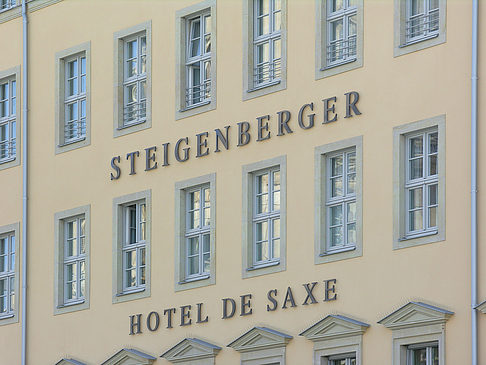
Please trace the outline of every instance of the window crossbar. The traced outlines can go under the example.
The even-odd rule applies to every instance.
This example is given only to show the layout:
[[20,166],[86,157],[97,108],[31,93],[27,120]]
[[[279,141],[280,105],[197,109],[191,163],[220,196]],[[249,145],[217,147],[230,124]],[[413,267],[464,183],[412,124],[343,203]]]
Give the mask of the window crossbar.
[[407,39],[412,39],[416,37],[428,35],[428,34],[438,32],[439,30],[439,13],[438,9],[426,14],[421,14],[416,16],[410,17],[410,19],[406,21],[406,33]]
[[186,88],[185,95],[185,100],[187,105],[193,105],[198,103],[203,102],[210,98],[211,92],[211,80],[207,80],[200,84],[190,87]]
[[327,46],[327,63],[331,64],[334,62],[356,57],[356,51],[357,47],[356,36],[349,37],[351,38],[335,41]]
[[281,59],[277,59],[272,62],[265,62],[258,65],[254,69],[254,80],[255,84],[260,84],[271,81],[280,77],[281,69]]
[[123,124],[130,124],[135,123],[146,118],[146,100],[142,100],[142,101],[126,105],[123,110],[125,123]]
[[86,119],[84,118],[80,120],[75,120],[67,121],[65,124],[64,136],[66,141],[77,139],[84,138],[86,134]]

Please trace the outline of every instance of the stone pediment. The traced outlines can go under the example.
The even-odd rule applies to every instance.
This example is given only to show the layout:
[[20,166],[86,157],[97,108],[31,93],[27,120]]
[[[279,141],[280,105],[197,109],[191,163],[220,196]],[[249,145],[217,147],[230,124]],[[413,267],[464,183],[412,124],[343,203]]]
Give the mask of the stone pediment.
[[486,314],[486,301],[483,302],[476,307],[476,309],[480,311],[485,314]]
[[86,364],[76,360],[72,359],[64,359],[66,358],[62,359],[54,365],[86,365]]
[[324,318],[302,332],[300,335],[305,337],[310,340],[323,340],[333,338],[345,337],[364,333],[369,326],[368,324],[356,320],[340,315],[329,315]]
[[102,365],[149,365],[153,363],[157,358],[134,349],[122,349],[114,355],[104,362],[103,361]]
[[261,349],[278,347],[282,347],[286,345],[293,337],[289,335],[264,327],[255,327],[244,334],[234,341],[227,346],[231,347],[240,352],[243,352]]
[[445,323],[454,313],[447,310],[420,302],[410,302],[403,306],[378,322],[388,328],[392,329],[396,329],[441,323]]
[[209,358],[214,358],[218,353],[221,349],[221,347],[214,345],[202,340],[194,338],[186,338],[160,356],[171,362],[175,363],[188,361],[193,360],[197,360]]

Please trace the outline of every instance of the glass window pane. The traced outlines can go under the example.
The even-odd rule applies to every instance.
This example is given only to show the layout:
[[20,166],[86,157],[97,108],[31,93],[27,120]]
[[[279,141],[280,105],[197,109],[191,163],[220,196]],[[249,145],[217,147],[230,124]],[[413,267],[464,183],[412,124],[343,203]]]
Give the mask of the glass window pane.
[[410,178],[411,180],[423,177],[423,158],[417,158],[410,161]]
[[422,348],[424,349],[418,349],[412,350],[412,364],[415,365],[427,365],[427,359],[426,352],[426,348]]
[[331,3],[331,12],[333,12],[338,11],[343,9],[343,0],[331,0],[330,5]]
[[188,274],[191,275],[198,274],[199,272],[199,257],[197,256],[193,256],[195,257],[189,257],[188,264]]
[[128,58],[135,58],[137,57],[138,47],[137,40],[134,40],[127,43],[127,54]]
[[429,200],[428,205],[436,205],[438,200],[437,201],[438,187],[437,183],[432,185],[429,185],[428,188],[429,188],[428,195]]
[[357,33],[357,15],[353,15],[348,18],[348,36],[356,35]]
[[432,155],[430,156],[429,157],[429,176],[435,175],[438,173],[437,156],[438,155]]
[[274,239],[273,242],[273,257],[271,258],[280,258],[280,239]]
[[137,102],[138,99],[137,94],[137,84],[136,83],[126,86],[125,91],[126,89],[126,100],[127,104]]
[[439,356],[438,347],[432,347],[432,365],[439,365]]
[[356,203],[354,202],[353,202],[346,204],[347,206],[347,221],[348,223],[355,222],[356,220]]
[[278,218],[272,220],[272,238],[279,238],[280,236],[280,219]]
[[133,269],[126,271],[126,286],[128,287],[132,287],[137,285],[136,278],[136,269]]
[[347,225],[347,244],[355,244],[356,242],[356,223],[352,223]]
[[344,244],[343,243],[343,237],[342,226],[337,226],[339,227],[334,227],[330,229],[330,233],[331,243],[330,241],[331,247]]
[[207,273],[210,272],[210,254],[208,253],[203,255],[203,272]]
[[341,176],[343,173],[343,157],[341,156],[337,156],[332,158],[331,159],[331,175],[332,177],[337,176]]
[[429,153],[437,153],[438,151],[438,133],[433,133],[429,135]]
[[343,20],[341,19],[342,20],[337,20],[330,23],[330,33],[329,37],[331,42],[333,41],[340,40],[343,38]]
[[280,191],[277,191],[273,193],[273,206],[272,210],[275,211],[279,211],[280,209]]
[[268,241],[268,222],[266,221],[262,222],[258,222],[256,225],[256,241]]
[[136,259],[136,250],[126,251],[126,268],[129,269],[136,267],[137,260]]
[[268,188],[269,178],[268,174],[265,174],[257,176],[257,192],[258,194],[263,193],[268,193]]
[[72,78],[77,76],[78,72],[78,64],[77,60],[74,60],[68,63],[68,78]]
[[210,251],[210,235],[208,234],[204,234],[203,237],[203,252],[205,253],[209,253]]
[[411,158],[418,157],[423,155],[423,138],[424,137],[421,136],[417,137],[411,138],[409,143],[410,147],[410,153],[409,157]]
[[274,12],[273,17],[274,17],[273,24],[273,31],[280,31],[281,29],[281,12],[279,11],[275,13]]
[[265,195],[261,195],[257,196],[257,214],[264,213],[268,212],[268,194],[263,194]]
[[410,3],[410,8],[411,16],[423,13],[424,9],[424,0],[411,0]]
[[421,210],[415,210],[417,211],[412,211],[408,214],[410,214],[409,222],[410,220],[410,225],[409,230],[411,231],[422,230],[423,228],[423,211]]
[[4,141],[8,140],[8,124],[2,124],[4,125],[0,125],[0,141]]
[[348,182],[347,189],[347,194],[353,194],[355,193],[356,185],[356,174],[354,173],[348,175],[347,184]]
[[189,238],[188,247],[188,255],[190,256],[194,255],[198,255],[199,251],[199,237],[197,236],[195,237],[193,237]]
[[[270,43],[267,42],[257,45],[257,63],[259,64],[269,62],[269,44]],[[267,71],[269,70],[265,70],[263,71]]]
[[264,242],[257,243],[256,246],[256,253],[255,257],[257,262],[262,261],[266,261],[270,259],[269,254],[269,248],[268,241],[262,241]]
[[276,60],[281,58],[281,39],[279,38],[273,41],[273,60]]
[[335,178],[331,179],[331,197],[342,196],[343,194],[343,188],[342,177],[338,177],[340,178]]
[[410,198],[409,196],[410,202],[409,209],[417,209],[422,207],[423,205],[423,190],[421,186],[420,188],[410,189],[409,194]]
[[342,225],[343,221],[342,209],[342,205],[338,205],[336,206],[332,206],[330,209],[330,224],[331,226]]

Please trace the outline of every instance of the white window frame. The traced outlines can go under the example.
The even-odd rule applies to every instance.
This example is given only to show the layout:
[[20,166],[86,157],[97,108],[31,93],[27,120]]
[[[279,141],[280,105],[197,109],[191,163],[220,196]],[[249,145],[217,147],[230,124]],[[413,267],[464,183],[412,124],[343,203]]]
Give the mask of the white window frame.
[[[85,294],[81,296],[81,282],[83,279],[85,288],[84,291],[86,294],[86,265],[87,258],[86,219],[84,215],[64,220],[64,239],[63,243],[64,248],[63,273],[64,303],[64,305],[78,304],[84,302],[85,298]],[[74,281],[76,288],[76,296],[70,299],[66,297],[68,292],[67,288],[70,283],[68,279],[68,265],[76,264],[76,273]],[[68,256],[68,242],[70,238],[68,235],[68,225],[76,221],[76,232],[72,232],[76,235],[71,238],[77,240],[77,252],[71,256]],[[81,253],[81,245],[80,243],[83,238],[85,242],[85,251]],[[82,221],[84,221],[84,234],[82,230]],[[81,272],[81,266],[84,266],[84,273]]]
[[[59,154],[90,145],[91,141],[91,58],[91,46],[90,41],[58,52],[56,54],[55,90],[56,92],[55,125],[55,153]],[[78,70],[77,79],[78,93],[68,97],[68,74],[69,76],[68,65],[70,61],[78,60],[77,66]],[[67,105],[73,103],[78,103],[78,118],[73,122],[76,128],[75,134],[70,138],[68,132],[68,110]],[[81,93],[81,64],[80,59],[85,57],[85,91]],[[84,122],[81,117],[81,102],[85,102],[85,111]]]
[[[286,170],[286,156],[281,156],[258,162],[243,166],[242,169],[243,214],[242,219],[243,223],[242,232],[242,276],[245,278],[267,274],[286,270]],[[272,211],[271,207],[272,202],[269,198],[269,210],[265,213],[257,214],[257,178],[263,174],[278,171],[280,172],[280,209]],[[258,261],[256,258],[256,225],[261,222],[269,222],[267,229],[271,235],[271,221],[276,218],[280,218],[280,253],[279,257],[272,257],[272,243],[269,242],[269,251],[270,255],[268,260],[262,260]],[[277,239],[277,237],[268,236],[268,240]],[[271,193],[271,187],[268,192]]]
[[436,348],[437,353],[439,353],[439,346],[438,341],[434,341],[434,342],[425,343],[413,344],[407,346],[407,361],[406,365],[418,365],[420,364],[415,364],[413,360],[413,352],[416,350],[420,350],[425,349],[426,351],[426,365],[433,365],[433,358],[432,360],[433,352],[433,348]]
[[0,12],[6,11],[17,6],[16,1],[17,0],[1,0],[0,5]]
[[[129,203],[123,206],[123,232],[122,255],[122,267],[123,293],[128,293],[145,290],[146,276],[142,274],[142,270],[147,270],[146,263],[147,254],[146,245],[146,240],[142,236],[146,236],[147,224],[147,205],[144,199],[139,201]],[[136,281],[135,285],[128,285],[126,273],[131,270],[135,270],[136,277]],[[135,267],[127,267],[127,259],[130,252],[135,252],[136,256],[136,260]],[[135,209],[135,227],[130,227],[130,213]],[[135,229],[136,242],[130,243],[130,229]],[[143,220],[142,213],[143,208],[145,211],[145,220]],[[141,225],[144,226],[145,231],[142,235],[142,230]],[[144,277],[144,282],[142,282],[142,277]],[[144,261],[142,259],[145,254]]]
[[17,262],[16,257],[18,254],[15,232],[10,232],[8,233],[0,234],[0,241],[6,242],[6,247],[3,256],[0,251],[0,260],[6,260],[6,270],[0,272],[0,281],[6,281],[6,289],[4,292],[0,292],[0,299],[2,298],[6,303],[4,312],[2,312],[2,307],[0,307],[0,321],[5,318],[13,317],[16,309],[19,295],[18,295],[16,282],[18,278],[16,274],[16,266]]
[[[275,54],[275,42],[280,41],[280,50],[282,50],[282,33],[281,29],[274,29],[275,25],[275,19],[280,15],[280,24],[282,24],[282,15],[281,0],[253,0],[253,16],[254,22],[253,37],[253,52],[254,56],[253,73],[253,87],[256,88],[275,83],[280,81],[282,62],[282,53],[279,58]],[[269,23],[269,32],[258,36],[258,19],[266,17],[268,15]],[[258,46],[268,44],[269,60],[266,62],[260,63],[258,59]],[[268,3],[269,12],[261,15],[259,15],[259,1],[269,2]],[[280,9],[276,9],[276,3],[280,2]],[[268,67],[264,66],[268,63]]]
[[0,113],[0,128],[6,125],[7,132],[5,140],[0,140],[0,164],[1,164],[15,160],[17,153],[17,116],[17,83],[15,75],[0,80],[0,88],[2,88],[6,85],[6,91],[7,95],[4,95],[4,99],[0,99],[0,110],[5,109],[6,113],[3,117]]
[[[412,238],[437,233],[437,221],[435,226],[430,226],[430,216],[429,212],[432,207],[438,210],[439,203],[437,200],[435,204],[430,204],[429,199],[429,187],[435,185],[438,189],[438,172],[430,176],[429,171],[430,167],[429,163],[431,155],[436,157],[436,167],[438,164],[438,151],[432,154],[429,149],[429,138],[433,135],[438,135],[437,128],[427,130],[413,133],[406,135],[406,154],[405,158],[406,172],[405,190],[406,210],[405,222],[406,228],[406,238]],[[410,228],[410,215],[412,210],[416,211],[419,209],[412,209],[411,204],[410,192],[414,189],[422,189],[422,206],[420,209],[422,212],[422,229],[412,231]],[[422,158],[422,177],[414,179],[410,178],[410,165],[411,159]],[[410,144],[411,140],[420,137],[422,138],[422,143],[423,149],[421,157],[413,158],[410,157]]]
[[[175,185],[175,225],[176,229],[175,244],[175,290],[180,291],[215,284],[216,270],[215,272],[216,234],[216,174],[212,173],[207,175],[201,176],[178,182]],[[201,213],[199,217],[200,223],[199,228],[191,229],[189,224],[190,218],[190,194],[198,190],[201,194],[204,189],[209,189],[209,201],[205,208],[210,208],[210,213],[209,224],[203,226],[203,217]],[[191,275],[189,272],[189,261],[188,257],[189,249],[189,239],[193,237],[199,237],[199,243],[200,249],[198,253],[199,261],[199,272]],[[209,269],[204,272],[203,259],[203,245],[201,245],[203,235],[209,235]]]
[[[423,12],[417,17],[429,17],[430,13],[438,13],[436,21],[438,26],[431,30],[425,29],[420,34],[409,36],[410,29],[409,25],[411,21],[411,2],[414,0],[394,0],[394,11],[395,15],[394,24],[394,57],[403,55],[447,42],[446,41],[446,10],[447,0],[425,0]],[[429,1],[438,1],[438,10],[431,10],[429,7]]]
[[329,357],[322,357],[323,360],[327,360],[327,363],[322,364],[324,365],[340,365],[335,361],[340,361],[345,360],[345,365],[353,365],[351,361],[354,359],[356,365],[356,353],[352,352],[354,353],[341,354],[328,356]]
[[[269,10],[268,14],[269,22],[269,32],[261,35],[257,35],[258,17],[258,0],[244,0],[243,19],[243,42],[244,46],[243,65],[243,100],[247,100],[278,91],[286,89],[287,73],[287,0],[269,0]],[[258,61],[257,46],[268,42],[268,50],[269,54],[268,63],[268,70],[265,71],[268,76],[262,79],[258,79],[258,71],[261,67]],[[273,29],[274,25],[274,14],[280,13],[280,29]],[[276,56],[274,50],[274,41],[280,40],[280,57]],[[274,1],[280,1],[280,9],[276,9]],[[275,72],[276,66],[269,65],[278,62],[278,72]]]
[[[113,279],[112,302],[118,303],[141,298],[150,297],[151,293],[151,189],[119,197],[113,198],[113,246],[112,250],[113,258]],[[129,207],[136,205],[136,217],[137,227],[135,233],[135,243],[129,244],[129,232],[128,215]],[[145,204],[146,213],[145,226],[145,240],[141,237],[140,225],[141,221],[140,208],[141,204]],[[134,250],[137,252],[135,268],[127,267],[126,262],[127,253]],[[134,269],[136,273],[136,283],[132,286],[127,286],[126,275],[126,271],[130,269]],[[139,251],[145,249],[145,264],[142,263]],[[145,283],[141,282],[141,269],[145,267]]]
[[[64,97],[64,136],[63,140],[65,144],[73,143],[82,140],[86,138],[87,101],[87,58],[85,53],[84,53],[68,57],[64,60],[65,66],[65,73],[64,78],[65,82],[64,89],[65,90]],[[77,107],[77,119],[69,120],[68,106],[76,103]],[[77,76],[69,78],[69,64],[72,62],[77,62]],[[69,96],[68,93],[70,80],[76,81],[78,93]],[[83,74],[82,69],[82,63],[84,59],[85,69]],[[83,84],[82,81],[83,75],[85,79],[84,86],[84,92],[82,89]],[[82,113],[83,109],[82,105],[84,101],[84,119]],[[70,130],[73,135],[74,136],[70,136]]]
[[[393,129],[393,158],[395,162],[393,168],[393,248],[398,249],[436,242],[445,240],[446,203],[445,180],[446,173],[445,142],[446,138],[445,115],[438,116],[407,124],[398,126]],[[425,179],[416,179],[412,181],[408,180],[409,168],[408,160],[409,152],[408,147],[409,139],[414,136],[437,131],[438,136],[437,159],[437,165],[438,175]],[[409,192],[408,188],[421,185],[425,186],[437,183],[437,199],[436,218],[437,226],[429,229],[425,228],[420,231],[409,232]],[[422,210],[427,208],[426,204],[422,205]],[[427,214],[424,214],[423,219],[427,219]],[[423,190],[423,198],[427,198]],[[422,168],[428,168],[425,164]]]
[[[327,190],[326,206],[327,214],[327,222],[326,226],[327,234],[327,247],[326,252],[331,253],[335,250],[341,250],[356,246],[356,242],[349,243],[349,240],[347,226],[351,224],[355,224],[355,232],[356,230],[356,219],[352,222],[348,222],[347,209],[348,204],[356,204],[356,148],[350,148],[345,150],[344,150],[327,155],[326,160],[327,172],[326,176]],[[331,230],[337,226],[333,226],[331,220],[331,212],[332,208],[338,206],[342,206],[342,227],[343,243],[337,247],[332,246],[332,237]],[[339,177],[339,175],[333,176],[332,173],[332,160],[338,157],[342,157],[343,161],[343,171],[341,176],[343,193],[342,196],[332,197],[332,180]],[[355,177],[355,192],[353,193],[348,192],[348,183],[349,175],[352,175],[353,173]],[[355,168],[354,172],[348,172],[349,159],[351,154],[353,154],[355,161]]]
[[[151,109],[152,93],[152,82],[151,77],[152,61],[151,20],[114,33],[114,54],[115,58],[114,77],[115,81],[114,90],[114,138],[118,137],[146,129],[151,128],[152,124],[152,113]],[[136,40],[137,42],[137,54],[135,58],[129,58],[128,51],[128,44]],[[136,59],[137,74],[129,76],[127,62],[132,59]],[[129,101],[129,87],[134,85],[136,88],[136,101]],[[146,46],[144,55],[142,52],[142,44],[141,39],[145,37]],[[145,72],[142,72],[142,58],[145,57]],[[142,99],[142,84],[145,83],[145,97]],[[129,107],[134,107],[134,110],[128,111]],[[134,114],[133,118],[128,116]]]
[[[279,200],[281,195],[281,190],[275,190],[274,185],[275,173],[278,173],[281,182],[281,174],[280,167],[277,166],[253,173],[253,181],[254,185],[253,190],[253,268],[280,263],[280,254],[275,256],[275,248],[274,241],[278,240],[280,244],[281,231],[276,237],[274,232],[273,223],[275,220],[279,220],[279,224],[281,228],[280,207],[277,211],[273,209],[274,203],[274,194],[279,192]],[[263,259],[257,260],[258,244],[263,244],[266,240],[268,243],[268,252],[269,258],[265,260]],[[264,175],[268,175],[268,193],[258,193],[258,179]],[[258,196],[267,195],[268,212],[257,213],[258,205]],[[257,237],[257,225],[263,223],[267,223],[267,240],[263,239],[259,241]]]
[[[326,2],[327,6],[326,13],[327,17],[326,21],[327,27],[327,36],[325,53],[326,55],[326,67],[332,67],[355,61],[357,57],[358,19],[358,5],[350,5],[351,0],[343,0],[343,9],[333,12],[332,9],[332,0]],[[332,23],[341,20],[343,25],[343,40],[331,40],[330,37],[332,33]],[[349,34],[349,28],[350,18],[354,16],[356,20],[356,32],[353,36]],[[331,55],[338,51],[333,51],[333,47],[339,48],[334,44],[338,44],[342,42],[342,57],[336,57],[335,59]],[[354,47],[354,53],[352,51]]]
[[[129,127],[133,125],[144,123],[146,119],[147,107],[147,94],[143,99],[142,96],[143,84],[147,85],[147,73],[146,69],[147,65],[147,37],[145,32],[144,32],[124,38],[123,43],[123,106],[123,122],[122,127]],[[129,87],[135,86],[137,91],[136,101],[132,102],[128,102],[129,91],[128,93]],[[129,44],[134,42],[136,41],[137,53],[136,57],[130,57],[129,52]],[[129,68],[128,64],[131,60],[136,62],[136,74],[129,76],[128,73]],[[145,72],[142,72],[142,61],[145,57]],[[143,39],[145,43],[145,53],[142,52]],[[133,113],[135,113],[135,118],[128,118]],[[134,111],[129,111],[134,105],[135,107]]]
[[[209,24],[212,25],[211,15],[210,11],[204,11],[203,13],[187,20],[186,38],[187,40],[186,47],[186,77],[185,106],[187,108],[196,107],[210,102],[211,94],[211,59],[212,35],[211,31],[207,32],[206,25],[206,19],[209,18]],[[193,36],[193,25],[198,21],[200,27],[199,44],[200,54],[193,57],[190,56],[192,44],[194,40]],[[199,80],[194,80],[192,70],[195,65],[198,65],[200,72]],[[210,51],[206,53],[205,38],[209,35],[210,43]],[[209,78],[205,78],[205,69],[204,65],[209,62]]]
[[[423,0],[423,9],[421,9],[421,13],[416,14],[412,14],[412,2],[418,0],[407,0],[406,7],[407,17],[406,15],[405,34],[405,38],[407,44],[438,36],[439,32],[440,10],[440,6],[438,0]],[[432,29],[428,29],[427,26],[434,22],[437,22],[437,26]],[[437,8],[431,9],[431,2],[437,1]],[[420,34],[414,35],[417,27],[423,28]],[[412,23],[419,21],[418,25]]]

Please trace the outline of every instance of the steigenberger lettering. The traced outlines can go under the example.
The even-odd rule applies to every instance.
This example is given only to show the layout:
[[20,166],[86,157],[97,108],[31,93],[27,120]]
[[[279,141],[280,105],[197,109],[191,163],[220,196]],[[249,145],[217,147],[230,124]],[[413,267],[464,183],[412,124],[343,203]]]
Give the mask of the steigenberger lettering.
[[[294,288],[288,286],[285,290],[271,289],[267,291],[266,297],[263,303],[255,305],[256,298],[250,293],[244,294],[234,298],[228,297],[221,299],[221,320],[226,320],[236,316],[245,317],[251,316],[257,310],[261,310],[269,312],[333,301],[337,300],[336,279],[328,279],[320,282],[316,281],[302,284],[302,287]],[[182,327],[209,322],[210,318],[205,312],[205,303],[196,303],[195,305],[188,304],[177,307],[165,308],[159,312],[155,311],[150,312],[148,315],[136,314],[129,316],[129,335],[141,334],[146,329],[150,332],[155,332],[161,327],[171,330],[174,326]]]
[[[229,125],[216,129],[211,137],[214,142],[213,146],[209,145],[210,133],[207,131],[195,134],[195,142],[190,142],[189,137],[182,137],[172,144],[168,142],[157,146],[153,146],[140,150],[128,152],[123,159],[121,155],[115,156],[111,159],[111,171],[110,180],[118,180],[122,174],[122,160],[128,160],[129,175],[135,175],[143,166],[145,171],[150,171],[170,165],[173,159],[180,163],[186,162],[192,157],[199,158],[228,149],[236,142],[236,147],[242,147],[249,144],[253,140],[260,142],[268,140],[274,136],[279,137],[293,133],[295,129],[309,130],[314,127],[319,116],[320,124],[326,124],[337,122],[339,117],[336,108],[337,96],[328,98],[324,99],[319,103],[312,102],[302,105],[297,113],[297,122],[290,111],[286,110],[279,111],[274,115],[264,115],[256,117],[256,125],[252,125],[246,121],[239,122],[233,127]],[[344,118],[348,118],[362,114],[357,106],[359,99],[359,93],[354,90],[344,94],[345,98],[345,113]]]

